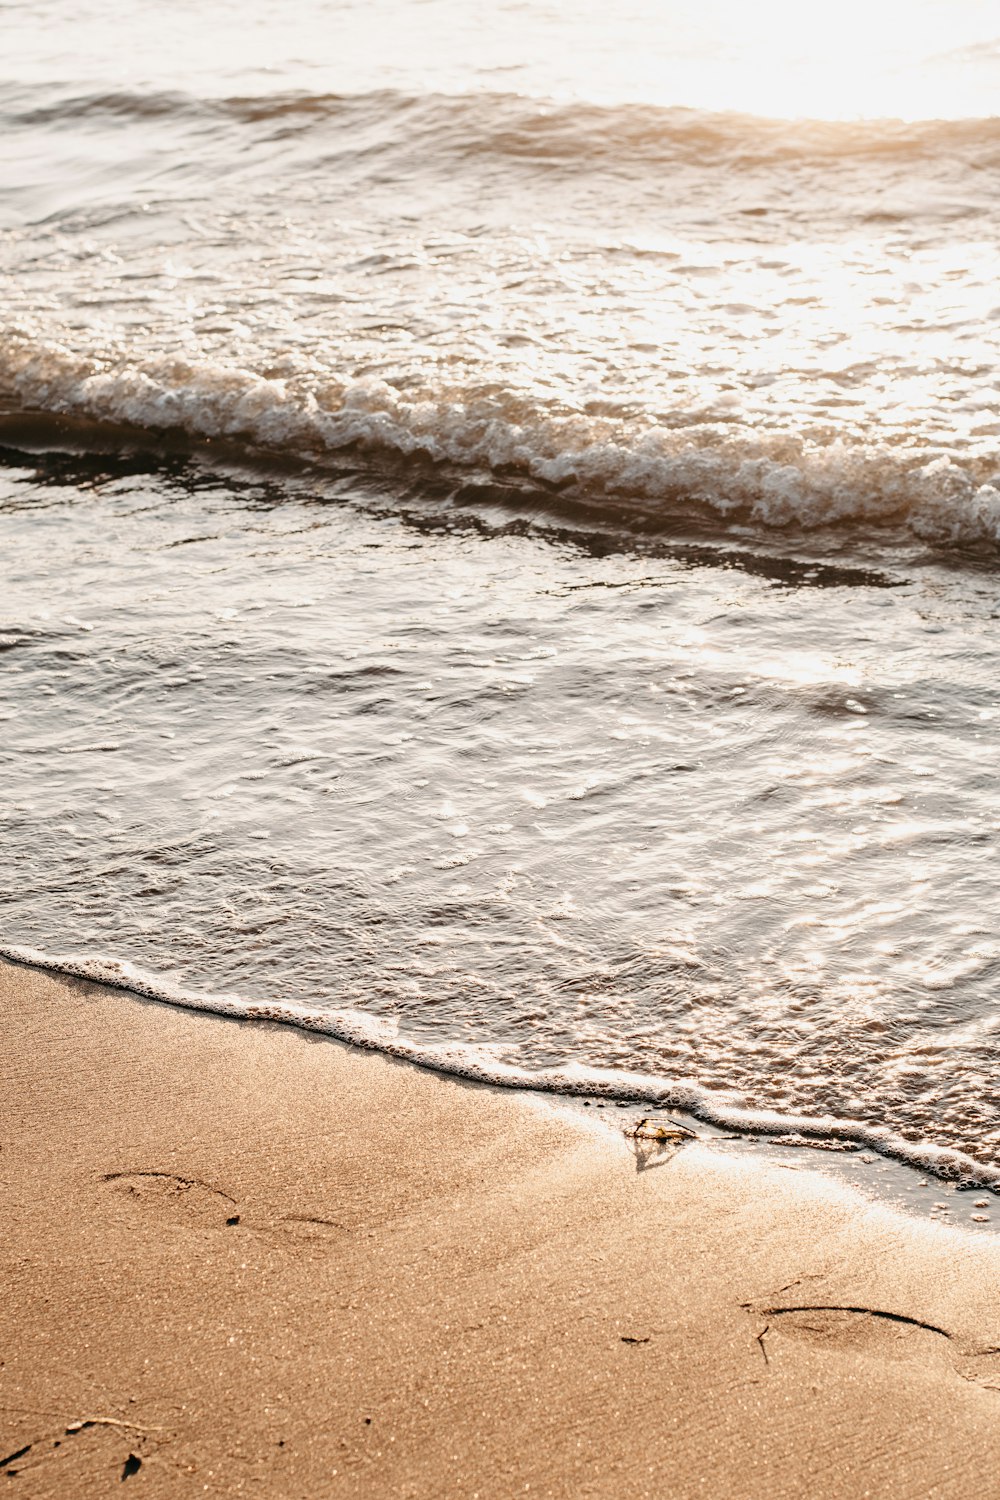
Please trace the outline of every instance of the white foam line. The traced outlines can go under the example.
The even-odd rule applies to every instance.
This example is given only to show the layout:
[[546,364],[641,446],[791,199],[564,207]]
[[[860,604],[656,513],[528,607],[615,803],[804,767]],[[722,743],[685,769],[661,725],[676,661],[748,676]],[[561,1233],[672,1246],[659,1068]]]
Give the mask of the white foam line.
[[694,443],[692,432],[645,423],[600,422],[550,408],[517,391],[431,389],[415,393],[379,379],[349,380],[294,364],[281,377],[222,362],[135,358],[126,347],[107,346],[92,357],[17,329],[0,329],[0,393],[30,409],[69,414],[156,431],[180,430],[192,439],[228,439],[311,460],[354,447],[453,465],[461,470],[523,473],[527,481],[567,486],[600,510],[609,501],[639,521],[671,499],[707,505],[724,519],[738,512],[766,527],[903,522],[919,537],[946,544],[1000,541],[1000,493],[993,462],[918,450],[900,456],[880,442],[834,441],[817,447],[786,433],[745,432],[707,447]]
[[655,1080],[639,1075],[611,1075],[580,1065],[530,1072],[496,1061],[483,1063],[472,1048],[458,1044],[424,1046],[398,1038],[389,1022],[355,1011],[317,1011],[297,1004],[250,1001],[231,994],[206,994],[177,987],[124,961],[97,956],[47,954],[38,949],[0,942],[0,957],[19,963],[88,980],[175,1006],[247,1020],[268,1020],[315,1032],[358,1047],[378,1051],[425,1068],[483,1084],[563,1095],[596,1097],[682,1109],[704,1123],[749,1134],[782,1135],[790,1133],[855,1143],[941,1178],[973,1186],[1000,1189],[1000,1168],[988,1166],[955,1149],[908,1141],[889,1129],[829,1116],[788,1115],[748,1109],[688,1080]]

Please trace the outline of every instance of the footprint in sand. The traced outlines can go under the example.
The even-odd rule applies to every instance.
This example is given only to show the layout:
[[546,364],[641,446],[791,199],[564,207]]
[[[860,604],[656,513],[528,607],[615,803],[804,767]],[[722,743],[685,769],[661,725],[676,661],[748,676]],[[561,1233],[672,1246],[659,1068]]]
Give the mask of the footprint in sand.
[[319,1216],[295,1215],[275,1219],[249,1222],[241,1212],[235,1199],[201,1180],[163,1171],[143,1170],[104,1174],[100,1180],[115,1193],[140,1210],[191,1225],[230,1229],[237,1226],[261,1235],[275,1243],[287,1242],[322,1247],[344,1232],[337,1222]]
[[1000,1349],[992,1345],[975,1346],[964,1342],[941,1327],[897,1312],[860,1306],[815,1304],[790,1306],[744,1305],[746,1310],[764,1322],[755,1338],[768,1365],[778,1354],[781,1339],[788,1338],[837,1351],[852,1352],[884,1359],[919,1362],[930,1367],[937,1366],[986,1388],[1000,1390]]
[[115,1193],[141,1209],[184,1223],[214,1227],[228,1226],[241,1222],[235,1199],[202,1181],[163,1171],[130,1171],[105,1174],[101,1180]]
[[334,1221],[312,1216],[289,1216],[277,1222],[273,1228],[302,1240],[313,1242],[324,1242],[341,1233],[343,1227]]
[[282,1246],[299,1251],[312,1250],[321,1252],[332,1248],[333,1242],[338,1241],[344,1233],[343,1226],[331,1220],[313,1216],[287,1216],[281,1218],[251,1226],[264,1238],[277,1248]]

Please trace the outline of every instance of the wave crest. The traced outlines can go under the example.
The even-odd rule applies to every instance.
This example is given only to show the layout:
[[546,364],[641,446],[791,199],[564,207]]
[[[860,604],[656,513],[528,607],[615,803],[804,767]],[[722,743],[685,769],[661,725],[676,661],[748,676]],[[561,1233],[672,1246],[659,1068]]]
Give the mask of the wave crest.
[[1000,477],[987,473],[986,461],[908,452],[837,438],[823,445],[790,434],[659,426],[634,418],[595,418],[498,386],[404,389],[379,379],[342,379],[302,367],[293,359],[262,372],[241,366],[168,357],[132,363],[125,351],[86,358],[59,344],[39,345],[29,337],[10,335],[0,356],[0,394],[11,407],[77,416],[157,433],[180,432],[189,440],[228,440],[311,462],[348,451],[428,462],[450,470],[553,492],[606,523],[645,532],[675,525],[685,515],[747,521],[766,527],[811,529],[846,524],[902,524],[918,537],[940,544],[970,545],[1000,542]]
[[377,138],[467,152],[553,162],[608,163],[689,161],[744,166],[817,161],[836,163],[852,158],[898,162],[948,155],[966,157],[977,171],[1000,166],[1000,117],[906,121],[891,118],[854,121],[779,118],[638,103],[596,104],[583,101],[563,102],[511,93],[492,92],[411,94],[386,88],[353,94],[297,91],[213,98],[178,91],[105,91],[64,96],[39,105],[26,90],[9,90],[1,117],[9,127],[78,126],[84,121],[169,119],[210,121],[296,133],[326,126],[377,133]]

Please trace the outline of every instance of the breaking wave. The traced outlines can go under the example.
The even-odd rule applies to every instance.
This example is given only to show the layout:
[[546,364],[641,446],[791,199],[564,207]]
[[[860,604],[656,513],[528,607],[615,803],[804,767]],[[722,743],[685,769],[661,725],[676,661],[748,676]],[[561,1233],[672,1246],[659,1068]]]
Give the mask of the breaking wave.
[[901,526],[922,539],[943,546],[993,545],[1000,541],[1000,476],[989,456],[963,456],[841,437],[824,442],[800,435],[707,423],[663,425],[637,417],[597,417],[495,384],[435,388],[395,385],[381,378],[341,379],[288,359],[262,371],[223,362],[191,362],[174,356],[131,362],[125,349],[86,358],[61,345],[42,345],[14,331],[0,343],[0,399],[9,409],[72,416],[200,441],[224,440],[311,463],[348,452],[372,459],[415,460],[548,492],[602,522],[644,532],[708,517],[774,528],[806,529],[848,525]]

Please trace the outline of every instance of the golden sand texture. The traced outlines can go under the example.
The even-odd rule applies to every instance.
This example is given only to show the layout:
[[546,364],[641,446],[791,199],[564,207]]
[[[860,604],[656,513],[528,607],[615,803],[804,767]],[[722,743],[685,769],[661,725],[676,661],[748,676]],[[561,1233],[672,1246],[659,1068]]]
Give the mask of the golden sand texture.
[[922,1497],[994,1492],[1000,1444],[1000,1246],[990,1237],[907,1219],[813,1173],[744,1163],[693,1144],[644,1171],[621,1134],[526,1096],[467,1085],[286,1028],[184,1012],[88,984],[2,963],[0,1410],[0,1481],[12,1497],[164,1496],[361,1497],[607,1497],[660,1500],[700,1497]]

